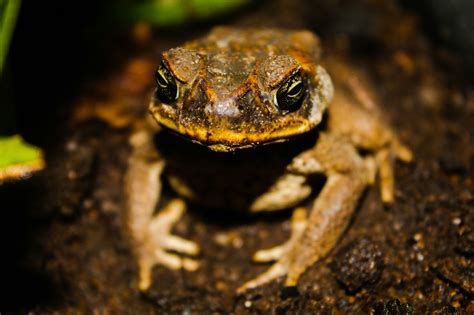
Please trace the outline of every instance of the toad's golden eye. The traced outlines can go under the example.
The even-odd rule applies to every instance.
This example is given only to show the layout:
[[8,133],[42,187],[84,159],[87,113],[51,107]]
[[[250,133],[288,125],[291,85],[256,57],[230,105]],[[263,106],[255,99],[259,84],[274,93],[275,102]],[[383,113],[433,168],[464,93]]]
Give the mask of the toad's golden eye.
[[297,110],[300,106],[302,102],[303,97],[305,93],[304,84],[302,76],[298,71],[297,73],[291,76],[288,80],[283,83],[276,93],[275,98],[275,103],[278,108],[283,111],[293,111]]
[[155,79],[157,84],[157,95],[160,100],[165,103],[170,103],[177,99],[179,95],[178,96],[179,91],[177,87],[176,81],[171,73],[166,66],[162,62],[157,70],[155,75]]

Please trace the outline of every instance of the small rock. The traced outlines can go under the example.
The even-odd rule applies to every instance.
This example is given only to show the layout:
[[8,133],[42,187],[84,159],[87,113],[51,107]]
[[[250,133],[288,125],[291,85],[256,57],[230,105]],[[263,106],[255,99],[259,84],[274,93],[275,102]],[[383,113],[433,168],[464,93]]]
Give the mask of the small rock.
[[459,217],[457,217],[452,220],[452,224],[456,225],[460,225],[462,221],[461,220]]
[[366,237],[364,237],[354,241],[342,249],[337,253],[331,266],[331,268],[335,275],[337,280],[351,293],[355,293],[365,285],[375,283],[379,278],[383,269],[383,255],[378,245]]
[[402,303],[397,299],[393,299],[384,304],[380,302],[375,304],[371,311],[370,312],[371,315],[413,315],[414,313],[413,307],[410,304],[406,303]]

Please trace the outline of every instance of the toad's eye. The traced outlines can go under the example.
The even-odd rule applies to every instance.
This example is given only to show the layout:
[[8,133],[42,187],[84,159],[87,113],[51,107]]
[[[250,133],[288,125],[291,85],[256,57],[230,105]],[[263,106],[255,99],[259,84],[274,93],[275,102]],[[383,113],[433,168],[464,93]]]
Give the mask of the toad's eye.
[[303,96],[305,93],[304,84],[302,76],[299,72],[289,78],[288,80],[283,83],[276,93],[275,98],[275,103],[280,110],[287,111],[293,111],[297,110],[300,106],[302,102]]
[[165,103],[170,103],[178,98],[179,91],[175,80],[173,76],[166,66],[165,66],[163,61],[157,70],[155,75],[155,79],[157,84],[157,95],[160,100]]

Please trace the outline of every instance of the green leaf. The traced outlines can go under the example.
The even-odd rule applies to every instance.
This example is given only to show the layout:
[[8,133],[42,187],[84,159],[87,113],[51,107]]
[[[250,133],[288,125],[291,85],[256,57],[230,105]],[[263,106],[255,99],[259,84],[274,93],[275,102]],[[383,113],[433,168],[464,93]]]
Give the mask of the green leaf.
[[10,41],[14,28],[19,9],[21,4],[21,0],[0,0],[0,76],[2,75],[3,68],[8,51]]
[[6,137],[0,137],[0,182],[3,180],[21,177],[25,176],[32,172],[43,168],[44,164],[43,155],[40,149],[27,143],[18,135]]
[[204,19],[227,12],[249,3],[252,0],[153,0],[131,1],[123,0],[116,11],[118,17],[122,20],[137,22],[142,21],[161,26],[168,26],[182,24],[189,21]]

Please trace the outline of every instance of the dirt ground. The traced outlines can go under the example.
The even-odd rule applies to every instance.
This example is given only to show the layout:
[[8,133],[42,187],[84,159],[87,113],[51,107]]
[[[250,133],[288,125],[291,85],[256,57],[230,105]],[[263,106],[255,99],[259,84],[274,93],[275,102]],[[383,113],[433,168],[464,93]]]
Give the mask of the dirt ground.
[[202,248],[200,269],[193,273],[155,267],[152,288],[142,294],[136,288],[137,268],[123,230],[124,204],[122,183],[129,153],[128,138],[134,123],[145,111],[159,52],[208,31],[212,22],[178,30],[160,30],[152,32],[146,25],[140,25],[114,36],[104,46],[111,58],[96,72],[81,83],[80,93],[61,110],[62,119],[46,150],[47,168],[32,179],[0,185],[0,242],[2,249],[0,313],[6,313],[185,314],[338,314],[376,313],[382,314],[474,314],[474,89],[467,82],[463,62],[427,34],[422,20],[411,10],[393,1],[322,1],[317,5],[311,2],[278,0],[257,5],[215,22],[228,24],[279,26],[312,29],[320,35],[327,54],[336,54],[357,66],[371,79],[382,101],[380,105],[404,142],[414,151],[415,161],[409,164],[396,163],[396,202],[390,206],[383,206],[375,186],[366,191],[350,226],[336,247],[327,258],[311,267],[303,276],[296,290],[284,289],[280,279],[239,297],[234,290],[245,281],[263,272],[269,265],[254,264],[250,259],[254,251],[282,243],[289,235],[289,212],[244,218],[234,215],[210,213],[192,209],[176,227],[175,232],[197,242]]

